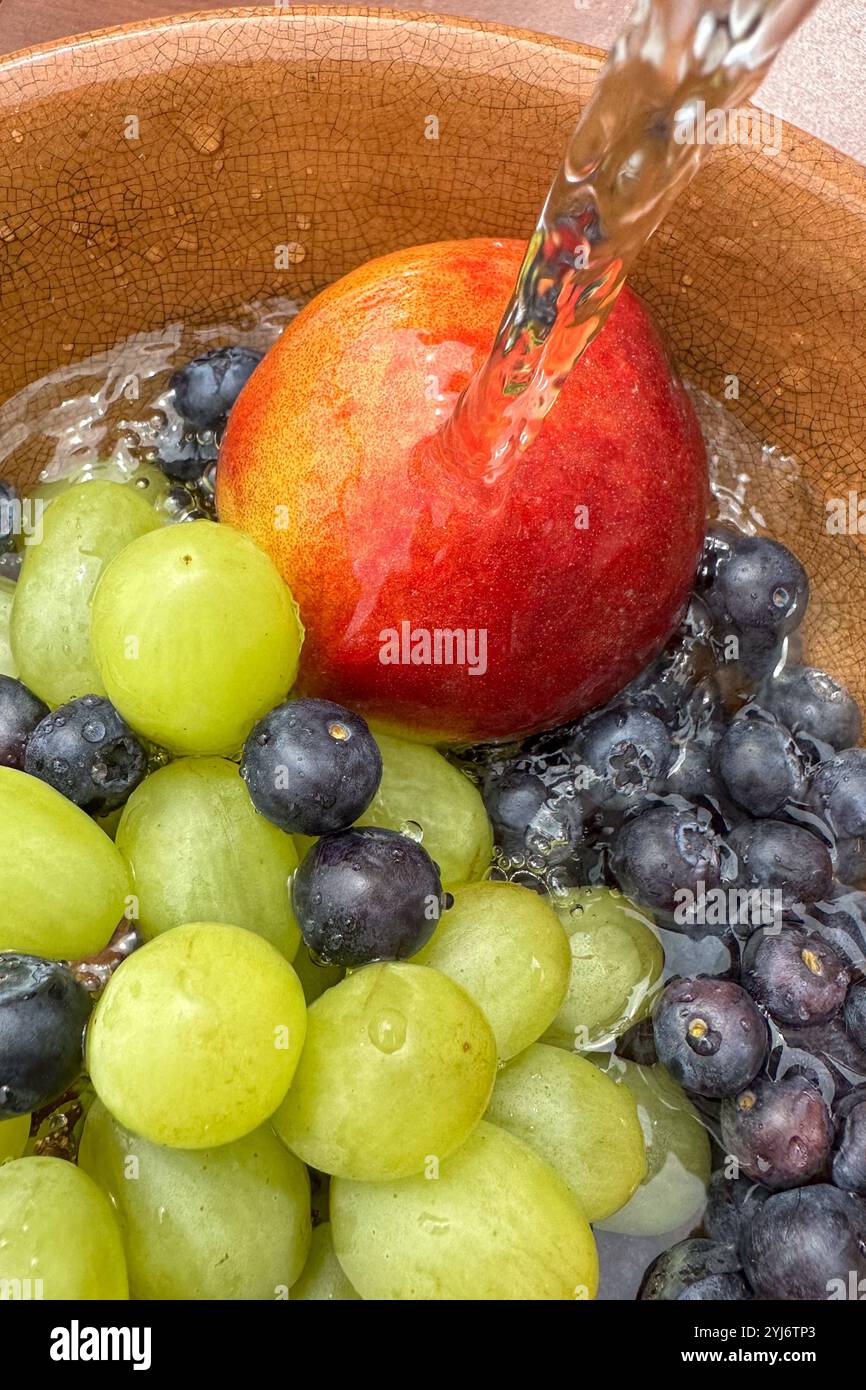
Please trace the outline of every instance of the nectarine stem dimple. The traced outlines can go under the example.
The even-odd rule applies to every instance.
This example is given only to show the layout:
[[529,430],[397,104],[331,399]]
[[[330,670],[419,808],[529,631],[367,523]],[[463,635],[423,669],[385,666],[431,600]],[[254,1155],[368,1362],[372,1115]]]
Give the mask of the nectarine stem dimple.
[[[739,0],[637,0],[630,22],[615,43],[551,186],[487,362],[470,381],[440,432],[445,454],[489,483],[507,474],[538,433],[569,372],[605,322],[635,258],[685,186],[693,179],[710,145],[740,139],[738,120],[730,132],[723,113],[749,100],[782,46],[818,0],[756,0],[745,15]],[[732,114],[745,116],[747,139],[753,134],[758,112]]]

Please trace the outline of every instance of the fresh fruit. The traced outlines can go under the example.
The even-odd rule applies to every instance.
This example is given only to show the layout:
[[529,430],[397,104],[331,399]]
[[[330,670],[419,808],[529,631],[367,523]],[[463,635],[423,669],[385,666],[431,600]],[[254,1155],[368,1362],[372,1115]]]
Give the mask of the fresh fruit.
[[294,840],[256,813],[235,764],[219,758],[178,759],[150,775],[129,799],[116,832],[116,845],[130,867],[137,919],[146,940],[190,921],[217,921],[251,929],[273,944],[288,960],[294,959],[301,938],[289,899],[289,881],[298,864]]
[[866,835],[866,748],[849,748],[817,766],[813,772],[811,784],[811,799],[814,807],[828,822],[835,835],[841,838],[854,838]]
[[484,784],[484,802],[491,820],[496,842],[505,856],[522,856],[526,851],[529,828],[534,824],[548,797],[549,789],[538,775],[528,770],[509,768],[488,777]]
[[716,750],[717,771],[726,793],[737,806],[754,816],[772,816],[790,803],[804,800],[806,785],[805,761],[789,731],[754,707],[734,720],[721,738]]
[[46,1104],[75,1080],[82,1068],[84,1030],[90,1015],[91,999],[87,991],[63,964],[12,952],[0,952],[0,1120],[28,1113]]
[[597,1054],[591,1060],[603,1069],[608,1079],[629,1090],[635,1102],[646,1149],[646,1175],[628,1203],[600,1224],[602,1229],[619,1234],[634,1236],[657,1236],[684,1226],[699,1213],[704,1204],[711,1167],[710,1136],[684,1091],[660,1065],[640,1066],[611,1054]]
[[830,1114],[820,1092],[808,1079],[794,1075],[788,1075],[777,1081],[759,1077],[735,1097],[723,1100],[720,1113],[722,1142],[728,1155],[736,1160],[743,1172],[753,1180],[772,1190],[801,1186],[822,1172],[829,1157],[832,1139]]
[[109,562],[131,543],[161,528],[161,518],[135,488],[112,482],[91,482],[74,486],[56,498],[44,512],[42,541],[29,544],[15,592],[10,629],[11,642],[20,680],[49,705],[56,706],[89,693],[106,694],[91,644],[91,599],[99,579]]
[[241,390],[261,360],[261,354],[251,349],[239,346],[228,346],[211,350],[193,359],[182,368],[174,372],[169,381],[169,388],[173,393],[175,407],[183,420],[198,430],[215,430],[223,425]]
[[780,932],[771,928],[758,931],[751,937],[744,952],[742,982],[754,999],[765,1007],[778,1023],[806,1027],[829,1021],[844,1004],[850,981],[850,970],[845,960],[827,943],[818,936],[794,929],[786,929]]
[[88,1113],[81,1141],[79,1164],[110,1198],[122,1230],[128,1266],[130,1297],[137,1300],[267,1300],[286,1297],[303,1269],[310,1243],[310,1184],[306,1171],[266,1124],[236,1141],[212,1148],[187,1151],[153,1144],[125,1130],[97,1100]]
[[836,1110],[837,1130],[835,1149],[832,1159],[832,1179],[835,1186],[866,1197],[866,1091],[860,1089],[842,1100]]
[[437,1165],[435,1181],[420,1173],[397,1182],[335,1180],[331,1190],[331,1224],[336,1255],[353,1286],[365,1300],[463,1301],[494,1300],[579,1300],[595,1298],[598,1280],[598,1261],[591,1230],[579,1206],[562,1179],[525,1144],[496,1126],[483,1121],[456,1151]]
[[283,1140],[302,1160],[321,1171],[366,1182],[379,1182],[421,1173],[427,1163],[442,1160],[467,1139],[483,1114],[492,1090],[496,1066],[495,1039],[480,1009],[459,986],[436,970],[408,963],[386,963],[358,970],[328,991],[309,1008],[306,1044],[294,1080],[272,1122]]
[[120,1231],[108,1200],[90,1178],[73,1164],[57,1158],[27,1157],[0,1166],[0,1286],[20,1290],[19,1297],[51,1301],[84,1300],[126,1300],[128,1296],[127,1276]]
[[13,950],[56,959],[74,959],[94,954],[104,946],[125,914],[130,885],[127,867],[110,839],[86,814],[45,783],[16,770],[0,767],[0,824],[3,828],[4,882],[0,905],[0,950]]
[[703,1216],[703,1227],[708,1237],[718,1244],[738,1247],[746,1224],[750,1221],[757,1206],[769,1196],[768,1189],[746,1177],[729,1178],[723,1169],[718,1169],[712,1176],[707,1195],[707,1201]]
[[664,952],[650,920],[634,904],[613,890],[597,887],[577,889],[551,899],[569,940],[570,966],[568,987],[558,1013],[543,1036],[545,1042],[577,1051],[587,1051],[607,1045],[647,1013],[664,966]]
[[760,703],[795,735],[808,734],[813,738],[829,744],[836,750],[852,747],[858,742],[862,728],[862,715],[856,702],[844,686],[825,672],[810,666],[786,666],[775,678],[767,681],[760,691]]
[[771,1195],[744,1225],[739,1249],[744,1271],[758,1299],[826,1301],[851,1298],[852,1283],[856,1290],[866,1275],[866,1201],[827,1185],[813,1185]]
[[711,575],[702,595],[716,623],[725,630],[777,639],[793,631],[802,619],[809,598],[809,582],[805,571],[797,558],[781,543],[766,537],[748,536],[728,528],[718,528],[717,533],[723,540],[715,556]]
[[492,832],[480,793],[468,777],[432,747],[395,738],[376,730],[375,737],[382,759],[382,779],[369,807],[359,818],[358,823],[401,830],[411,823],[421,828],[421,842],[433,860],[440,865],[442,881],[449,888],[482,878],[491,860],[493,848]]
[[852,986],[846,1000],[845,1009],[845,1024],[858,1046],[866,1052],[866,981],[859,981]]
[[380,782],[383,759],[365,720],[329,700],[304,699],[287,702],[273,710],[255,725],[244,746],[240,769],[256,809],[287,833],[317,836],[348,828],[368,808]]
[[19,681],[10,676],[0,674],[0,766],[23,770],[24,764],[25,747],[35,728],[48,713],[48,707]]
[[293,967],[302,985],[307,1005],[311,1004],[327,990],[340,982],[344,977],[345,972],[341,966],[325,966],[318,963],[311,955],[303,942],[292,960]]
[[761,1068],[767,1052],[768,1034],[766,1022],[747,993],[732,981],[698,977],[675,980],[668,985],[657,1002],[654,1017],[654,1033],[658,1056],[674,1078],[687,1090],[706,1097],[722,1097],[734,1094],[749,1085]]
[[135,541],[107,567],[92,599],[92,647],[106,691],[113,703],[136,731],[179,754],[237,754],[256,720],[285,697],[294,681],[303,633],[291,595],[268,558],[248,538],[229,528],[202,521],[158,530]]
[[455,980],[478,1004],[493,1029],[500,1061],[509,1060],[541,1036],[561,1005],[568,983],[570,957],[565,933],[550,905],[536,894],[515,884],[489,881],[465,886],[455,891],[453,906],[443,917],[431,940],[415,958],[416,963],[430,966]]
[[752,1294],[742,1274],[738,1256],[731,1247],[718,1245],[708,1240],[691,1238],[677,1243],[655,1259],[647,1271],[638,1296],[641,1300],[742,1301],[752,1299]]
[[642,905],[672,912],[682,892],[696,894],[700,885],[711,888],[718,883],[720,872],[719,841],[706,812],[698,809],[682,810],[673,806],[661,805],[645,811],[626,823],[616,837],[611,862],[612,870],[622,891]]
[[313,1228],[309,1254],[301,1278],[293,1285],[290,1295],[291,1301],[314,1301],[359,1300],[360,1296],[350,1283],[338,1260],[334,1249],[330,1223],[325,1222]]
[[608,699],[663,646],[684,604],[700,551],[707,499],[705,454],[697,422],[644,307],[626,286],[602,331],[571,373],[540,434],[511,476],[471,470],[463,458],[442,458],[437,431],[474,371],[485,360],[524,254],[523,242],[481,239],[411,248],[363,265],[319,295],[292,322],[243,390],[232,412],[221,448],[217,492],[220,517],[246,530],[272,554],[298,599],[309,634],[299,679],[302,692],[335,699],[396,732],[428,742],[467,742],[504,738],[550,726]]
[[0,1119],[0,1164],[19,1158],[24,1153],[30,1130],[30,1115],[24,1114],[6,1119]]
[[499,1072],[485,1118],[522,1140],[561,1175],[590,1222],[601,1221],[623,1207],[646,1176],[646,1151],[635,1100],[627,1088],[618,1086],[588,1060],[557,1048],[535,1043],[505,1065]]
[[46,782],[91,815],[105,815],[121,806],[144,778],[147,768],[147,751],[110,702],[102,696],[86,695],[59,707],[41,720],[28,738],[24,765],[27,773]]
[[429,939],[449,902],[442,890],[438,867],[423,847],[407,835],[376,827],[358,827],[321,838],[308,852],[292,881],[292,904],[305,945],[325,964],[356,966],[384,959],[399,959],[415,954]]
[[[18,667],[12,652],[10,634],[11,617],[16,585],[0,569],[0,674],[11,677],[18,678]],[[2,561],[11,558],[7,556],[0,556],[0,566]]]
[[818,837],[799,825],[776,820],[747,821],[735,828],[726,840],[733,857],[733,880],[739,888],[778,891],[783,910],[788,910],[798,904],[818,902],[829,894],[833,877],[832,861],[827,847]]
[[595,805],[602,805],[609,809],[634,809],[665,775],[672,759],[673,747],[668,729],[655,715],[644,709],[618,704],[586,722],[578,744],[578,754],[589,773],[587,795]]
[[98,1096],[123,1126],[155,1143],[180,1148],[203,1149],[230,1142],[251,1132],[273,1113],[291,1083],[304,1042],[306,1013],[303,991],[290,965],[271,945],[253,932],[225,924],[193,923],[165,932],[131,955],[113,974],[95,1011],[88,1038],[87,1066]]

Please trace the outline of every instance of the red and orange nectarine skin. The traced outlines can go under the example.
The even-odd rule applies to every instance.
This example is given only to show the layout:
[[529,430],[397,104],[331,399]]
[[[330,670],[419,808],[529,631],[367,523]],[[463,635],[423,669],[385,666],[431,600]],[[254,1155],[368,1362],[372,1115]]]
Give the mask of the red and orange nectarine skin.
[[[391,730],[418,740],[454,744],[514,738],[564,721],[613,695],[649,661],[670,635],[688,597],[702,541],[708,497],[706,458],[698,423],[645,306],[626,287],[601,332],[575,367],[535,441],[508,474],[489,484],[440,450],[438,430],[470,377],[485,361],[523,257],[522,242],[479,239],[411,248],[364,264],[306,305],[250,378],[231,413],[220,456],[217,497],[220,519],[248,532],[271,555],[297,598],[306,630],[298,690],[340,701]],[[475,633],[474,664],[387,664],[404,622],[417,634],[416,659],[425,657],[424,633]],[[482,631],[486,633],[486,670],[480,661]]]

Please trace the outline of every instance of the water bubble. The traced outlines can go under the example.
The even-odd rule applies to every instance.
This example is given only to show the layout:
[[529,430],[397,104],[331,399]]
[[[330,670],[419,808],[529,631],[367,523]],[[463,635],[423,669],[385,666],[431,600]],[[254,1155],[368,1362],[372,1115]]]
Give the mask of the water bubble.
[[100,743],[106,737],[106,729],[104,724],[99,720],[91,720],[86,722],[82,728],[82,736],[87,742],[95,744]]
[[401,834],[419,844],[422,843],[424,834],[423,828],[418,822],[411,820],[404,820],[399,827]]
[[368,1036],[375,1047],[384,1054],[389,1055],[398,1051],[403,1047],[406,1038],[407,1024],[405,1016],[398,1011],[393,1009],[375,1016],[368,1026]]

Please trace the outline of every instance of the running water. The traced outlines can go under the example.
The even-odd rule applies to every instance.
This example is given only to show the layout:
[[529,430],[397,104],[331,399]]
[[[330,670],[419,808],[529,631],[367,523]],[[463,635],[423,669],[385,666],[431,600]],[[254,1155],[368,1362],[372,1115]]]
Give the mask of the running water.
[[440,435],[444,452],[492,483],[505,474],[534,439],[575,362],[602,327],[637,255],[698,169],[708,148],[697,131],[705,113],[738,107],[754,93],[781,48],[818,0],[637,0],[629,23],[614,45],[550,189],[489,358],[464,391]]

